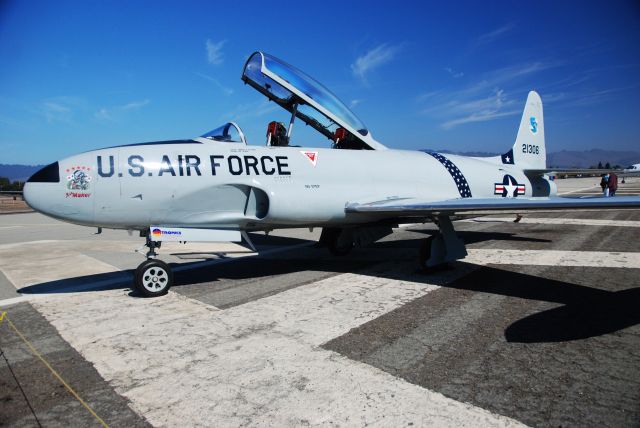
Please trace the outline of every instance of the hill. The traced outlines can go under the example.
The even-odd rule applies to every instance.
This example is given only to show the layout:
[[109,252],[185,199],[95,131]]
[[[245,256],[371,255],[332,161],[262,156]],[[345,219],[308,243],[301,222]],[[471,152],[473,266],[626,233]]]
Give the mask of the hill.
[[5,177],[12,181],[25,181],[34,173],[43,167],[45,165],[28,165],[6,164],[0,164],[0,177]]
[[608,162],[612,167],[618,165],[624,168],[632,164],[640,162],[640,152],[636,151],[614,151],[599,149],[594,149],[585,151],[569,151],[565,150],[547,154],[547,165],[556,167],[575,168],[588,168],[592,166],[597,166],[600,161],[604,165]]

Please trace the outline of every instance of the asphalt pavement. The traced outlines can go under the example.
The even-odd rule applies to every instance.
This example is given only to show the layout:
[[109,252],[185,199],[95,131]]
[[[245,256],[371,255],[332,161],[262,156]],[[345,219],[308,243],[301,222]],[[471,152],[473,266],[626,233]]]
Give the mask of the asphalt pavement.
[[[468,245],[469,257],[444,269],[426,273],[417,267],[419,242],[437,230],[430,224],[407,225],[371,247],[355,249],[348,257],[335,257],[315,245],[320,230],[288,230],[269,236],[252,234],[261,255],[234,244],[172,244],[162,248],[161,257],[174,265],[176,284],[166,297],[143,299],[130,290],[133,268],[145,258],[135,251],[143,241],[120,230],[94,235],[95,230],[64,224],[35,213],[0,215],[0,311],[7,314],[0,327],[0,426],[100,426],[100,420],[111,426],[162,426],[205,425],[228,426],[370,425],[387,426],[640,426],[640,211],[603,211],[539,213],[527,215],[517,224],[511,216],[489,216],[455,222],[455,228]],[[599,194],[597,178],[558,180],[560,192],[574,196]],[[27,341],[95,413],[94,417],[29,348]],[[640,179],[629,179],[618,193],[640,194]],[[9,326],[7,319],[24,334],[24,340]]]

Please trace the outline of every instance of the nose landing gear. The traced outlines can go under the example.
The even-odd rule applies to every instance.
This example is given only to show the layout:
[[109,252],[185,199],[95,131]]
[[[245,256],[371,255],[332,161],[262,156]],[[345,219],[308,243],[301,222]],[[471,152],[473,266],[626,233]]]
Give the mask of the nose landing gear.
[[147,259],[138,266],[134,275],[134,288],[146,297],[154,297],[166,294],[173,284],[173,273],[169,265],[161,260],[155,259],[157,256],[156,249],[160,248],[161,242],[153,241],[146,235],[146,245],[149,249],[146,255]]

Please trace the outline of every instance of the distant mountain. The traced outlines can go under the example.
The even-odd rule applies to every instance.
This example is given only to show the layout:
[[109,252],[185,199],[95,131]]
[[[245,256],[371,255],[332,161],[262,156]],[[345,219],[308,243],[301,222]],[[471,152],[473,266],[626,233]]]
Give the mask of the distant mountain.
[[[608,162],[612,167],[618,165],[624,167],[640,162],[640,151],[617,151],[597,149],[582,151],[570,151],[564,150],[556,152],[547,153],[547,164],[549,167],[570,168],[588,168],[592,166],[597,166],[600,161],[603,166]],[[484,152],[458,152],[446,149],[444,150],[437,150],[437,152],[455,154],[467,156],[486,157],[499,155],[502,153]]]
[[640,162],[640,152],[636,151],[618,151],[599,149],[594,149],[586,151],[560,151],[547,154],[547,164],[551,167],[580,168],[588,168],[592,166],[597,166],[600,161],[603,166],[608,162],[612,167],[618,165],[624,168],[630,165]]
[[5,177],[12,181],[25,181],[34,173],[43,167],[45,165],[28,165],[6,164],[0,164],[0,177]]

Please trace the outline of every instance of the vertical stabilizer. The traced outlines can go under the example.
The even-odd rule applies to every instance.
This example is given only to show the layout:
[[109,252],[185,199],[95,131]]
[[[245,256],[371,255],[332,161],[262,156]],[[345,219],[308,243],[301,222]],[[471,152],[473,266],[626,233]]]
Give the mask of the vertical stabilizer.
[[538,93],[534,91],[530,91],[528,95],[515,143],[510,151],[501,156],[503,164],[512,164],[522,169],[546,169],[546,153],[544,131],[544,125],[542,101]]

